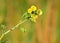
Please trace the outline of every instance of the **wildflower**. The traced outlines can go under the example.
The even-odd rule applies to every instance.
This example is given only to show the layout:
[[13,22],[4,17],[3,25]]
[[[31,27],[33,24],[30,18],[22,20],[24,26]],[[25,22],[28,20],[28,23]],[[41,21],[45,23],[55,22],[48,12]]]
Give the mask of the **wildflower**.
[[28,9],[28,13],[32,14],[30,13],[34,13],[35,10],[37,10],[36,6],[32,5],[34,6],[30,6],[32,7]]
[[40,9],[38,9],[37,12],[38,15],[42,15],[42,10]]
[[31,16],[30,20],[36,22],[36,19],[39,17],[36,15],[31,15]]
[[30,20],[34,22],[36,22],[36,18],[37,19],[39,15],[42,15],[42,10],[41,9],[37,9],[36,6],[32,5],[34,6],[31,6],[28,10],[29,15],[30,13]]

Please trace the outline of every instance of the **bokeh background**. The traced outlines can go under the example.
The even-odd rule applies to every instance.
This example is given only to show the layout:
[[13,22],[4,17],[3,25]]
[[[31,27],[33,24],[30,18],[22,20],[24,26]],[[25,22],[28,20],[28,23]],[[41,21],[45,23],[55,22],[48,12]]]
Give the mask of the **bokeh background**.
[[[24,13],[27,12],[28,8],[32,6],[30,5],[35,5],[36,7],[41,9],[43,12],[43,14],[42,15],[38,17],[37,22],[35,23],[29,21],[24,23],[17,28],[6,35],[4,37],[2,40],[1,42],[0,40],[0,43],[60,43],[60,0],[0,0],[0,37],[1,35],[1,34],[10,29],[18,23],[18,20],[19,22],[21,18]],[[26,30],[26,32],[22,32],[21,29],[21,27],[24,27]]]

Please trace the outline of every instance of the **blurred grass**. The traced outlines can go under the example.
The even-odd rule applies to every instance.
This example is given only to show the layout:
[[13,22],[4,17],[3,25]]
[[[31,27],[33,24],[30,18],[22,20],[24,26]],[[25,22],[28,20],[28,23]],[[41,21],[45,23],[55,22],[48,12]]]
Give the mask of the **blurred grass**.
[[[5,37],[7,37],[7,43],[40,43],[41,42],[41,43],[46,43],[46,42],[42,42],[42,41],[46,40],[44,38],[45,35],[44,34],[46,31],[45,31],[45,21],[46,21],[47,14],[48,13],[47,10],[50,11],[51,14],[51,10],[48,10],[49,8],[47,8],[49,4],[50,5],[50,2],[48,3],[48,1],[50,1],[50,0],[33,0],[33,1],[32,0],[7,0],[5,1],[5,0],[0,0],[0,27],[2,23],[5,23],[6,22],[7,25],[6,27],[7,27],[6,30],[10,29],[12,27],[17,24],[19,20],[21,19],[21,17],[25,11],[26,12],[28,8],[30,7],[30,5],[32,5],[33,4],[42,9],[43,12],[43,15],[39,17],[38,21],[37,21],[38,23],[36,23],[35,24],[28,21],[28,22],[21,25],[20,27],[19,27],[10,33],[6,35]],[[54,3],[54,1],[58,1],[58,6],[57,7],[58,7],[58,9],[56,7],[57,11],[59,12],[56,14],[57,15],[57,22],[56,23],[58,24],[56,25],[57,28],[56,28],[56,32],[54,30],[55,30],[55,27],[53,31],[53,28],[51,29],[51,27],[50,28],[48,28],[48,26],[47,27],[48,29],[49,29],[47,33],[50,34],[50,36],[48,35],[48,37],[45,38],[48,38],[47,42],[52,43],[54,42],[54,43],[60,43],[60,3],[59,2],[60,2],[59,0],[54,0],[52,1],[53,4],[57,4],[57,2],[56,3]],[[51,41],[50,37],[53,37],[52,33],[49,33],[49,30],[50,32],[54,31],[54,33],[53,34],[56,33],[55,35],[57,36],[54,36],[56,38],[56,41],[52,40],[52,42]],[[26,33],[23,33],[21,32],[20,27],[25,27],[27,29],[27,32]],[[39,31],[43,31],[41,33],[39,33]],[[36,25],[37,28],[35,28],[35,26],[34,25]],[[56,12],[54,12],[52,11],[55,14]],[[49,23],[51,22],[48,20],[47,21],[49,21]],[[42,35],[42,38],[41,38],[41,35]],[[52,19],[55,18],[53,17]],[[52,7],[52,5],[50,7]],[[53,7],[56,6],[55,5]],[[50,9],[52,9],[52,8],[50,8]],[[51,16],[49,16],[51,18]],[[39,38],[38,36],[40,36]],[[42,39],[40,40],[40,38]],[[39,30],[39,31],[36,31]],[[40,21],[40,20],[42,20]],[[37,29],[35,30],[35,29]],[[2,31],[0,30],[0,31]],[[1,34],[1,32],[0,33]],[[38,35],[38,34],[40,34]],[[4,39],[5,40],[5,38]],[[41,41],[41,40],[43,40]],[[53,15],[53,14],[52,14]],[[37,24],[37,25],[36,24]],[[47,24],[48,25],[48,24]],[[1,29],[1,28],[0,29]],[[52,30],[52,31],[51,31]],[[37,33],[36,33],[37,32]],[[52,36],[51,35],[52,35]],[[42,38],[43,38],[43,39]]]
[[57,16],[58,14],[57,19],[57,43],[60,43],[60,3],[58,3],[58,12]]

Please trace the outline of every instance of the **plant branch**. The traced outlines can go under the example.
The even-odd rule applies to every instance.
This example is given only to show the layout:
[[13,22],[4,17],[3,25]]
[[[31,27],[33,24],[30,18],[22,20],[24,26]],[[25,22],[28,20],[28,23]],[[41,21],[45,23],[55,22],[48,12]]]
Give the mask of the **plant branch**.
[[4,36],[15,29],[20,25],[28,20],[25,20],[20,22],[12,28],[7,31],[1,35],[0,40],[1,41]]

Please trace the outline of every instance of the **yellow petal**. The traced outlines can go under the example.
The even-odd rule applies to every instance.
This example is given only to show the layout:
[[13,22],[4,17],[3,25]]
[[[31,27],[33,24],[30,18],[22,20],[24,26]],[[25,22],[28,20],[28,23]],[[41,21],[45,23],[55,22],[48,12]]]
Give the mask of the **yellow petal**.
[[32,14],[31,17],[35,19],[39,16]]
[[32,11],[33,11],[37,10],[36,6],[32,5],[31,7]]
[[36,22],[36,20],[38,16],[33,14],[31,16],[31,21]]
[[42,15],[42,10],[40,9],[38,9],[37,12],[38,15]]
[[31,13],[32,11],[32,9],[30,7],[28,10],[28,13]]
[[36,19],[30,18],[31,21],[36,22]]

